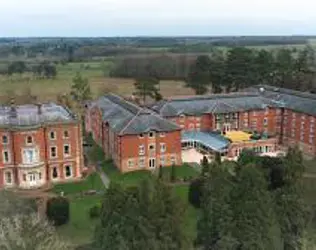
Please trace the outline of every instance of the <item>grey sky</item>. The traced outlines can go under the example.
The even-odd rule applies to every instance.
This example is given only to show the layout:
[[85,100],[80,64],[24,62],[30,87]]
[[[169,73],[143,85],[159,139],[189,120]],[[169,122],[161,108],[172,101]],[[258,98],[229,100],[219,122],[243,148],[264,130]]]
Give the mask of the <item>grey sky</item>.
[[316,2],[312,0],[195,0],[89,0],[0,0],[0,21],[1,25],[0,36],[126,36],[149,35],[265,35],[316,34],[316,17],[315,13]]

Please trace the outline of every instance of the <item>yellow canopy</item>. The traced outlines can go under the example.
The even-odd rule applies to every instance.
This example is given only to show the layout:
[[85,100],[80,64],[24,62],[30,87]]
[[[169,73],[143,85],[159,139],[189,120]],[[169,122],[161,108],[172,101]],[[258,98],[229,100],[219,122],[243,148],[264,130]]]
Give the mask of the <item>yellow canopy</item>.
[[247,132],[239,131],[230,131],[226,132],[226,133],[225,137],[229,139],[233,142],[249,141],[250,139],[251,134],[245,133]]

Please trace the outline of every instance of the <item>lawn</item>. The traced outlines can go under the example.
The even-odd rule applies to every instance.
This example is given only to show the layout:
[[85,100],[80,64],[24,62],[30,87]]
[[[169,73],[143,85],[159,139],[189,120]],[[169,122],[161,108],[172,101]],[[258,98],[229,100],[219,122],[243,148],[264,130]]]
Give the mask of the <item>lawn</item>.
[[52,190],[55,193],[59,194],[64,191],[64,195],[71,195],[85,191],[90,190],[105,190],[105,188],[98,174],[97,173],[93,173],[84,180],[77,182],[62,183],[60,184],[55,185]]
[[58,231],[59,235],[65,239],[70,241],[77,245],[86,244],[91,242],[97,221],[97,219],[90,219],[89,214],[89,209],[95,205],[101,204],[102,196],[86,196],[82,198],[70,199],[70,220],[68,224],[58,227]]
[[[184,164],[181,166],[176,166],[175,168],[176,178],[179,179],[191,179],[196,177],[199,176],[199,172],[188,164]],[[164,179],[166,179],[170,178],[172,168],[170,167],[166,167],[162,169]]]

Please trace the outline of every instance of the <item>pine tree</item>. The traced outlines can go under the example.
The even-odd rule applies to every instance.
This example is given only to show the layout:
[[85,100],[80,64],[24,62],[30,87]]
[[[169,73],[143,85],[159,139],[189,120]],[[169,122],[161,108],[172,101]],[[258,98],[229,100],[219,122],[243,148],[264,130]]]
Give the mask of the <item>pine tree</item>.
[[171,167],[170,181],[173,182],[177,181],[176,180],[176,166],[173,164]]

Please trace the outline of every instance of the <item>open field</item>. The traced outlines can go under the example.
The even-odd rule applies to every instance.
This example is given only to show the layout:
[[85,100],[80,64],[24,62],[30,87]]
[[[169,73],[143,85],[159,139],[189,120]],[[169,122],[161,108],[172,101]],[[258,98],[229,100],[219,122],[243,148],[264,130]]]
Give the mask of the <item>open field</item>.
[[[88,78],[91,88],[94,97],[98,96],[105,92],[111,92],[122,95],[127,96],[131,95],[134,91],[134,79],[112,78],[103,75],[108,75],[107,67],[111,67],[111,63],[107,62],[102,66],[103,62],[90,62],[88,63],[70,63],[66,65],[58,65],[58,74],[56,79],[35,79],[31,74],[17,75],[10,77],[4,76],[0,76],[0,100],[13,93],[18,95],[22,95],[30,89],[32,94],[38,96],[39,100],[43,102],[56,100],[57,95],[63,94],[69,92],[73,78],[78,71],[85,77]],[[184,83],[180,81],[165,80],[167,81],[161,81],[160,89],[163,96],[182,95],[188,95],[193,94],[192,90],[184,87]],[[103,71],[102,67],[106,67]]]

